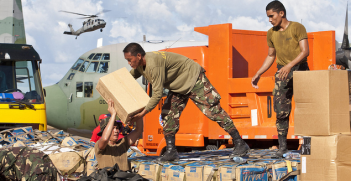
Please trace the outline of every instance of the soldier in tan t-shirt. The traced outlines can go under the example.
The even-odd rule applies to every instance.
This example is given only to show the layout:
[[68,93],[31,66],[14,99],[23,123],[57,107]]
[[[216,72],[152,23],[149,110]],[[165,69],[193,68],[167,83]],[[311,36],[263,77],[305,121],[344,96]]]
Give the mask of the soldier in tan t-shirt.
[[199,64],[185,56],[176,53],[160,51],[152,52],[145,52],[139,44],[135,43],[130,43],[123,50],[125,58],[133,69],[130,72],[134,78],[138,78],[142,75],[152,84],[153,92],[152,96],[150,100],[143,111],[135,115],[133,119],[139,119],[149,112],[154,109],[162,97],[163,87],[169,90],[165,103],[162,107],[161,115],[163,124],[163,131],[166,142],[166,151],[163,157],[160,157],[156,160],[163,161],[171,161],[179,159],[175,144],[175,135],[179,129],[179,118],[190,98],[200,110],[204,114],[210,119],[217,122],[233,139],[235,146],[234,151],[230,154],[230,158],[237,156],[242,156],[246,155],[250,148],[242,139],[232,120],[227,113],[222,108],[220,104],[221,96],[206,77],[204,69]]
[[288,21],[286,17],[286,10],[282,3],[278,1],[271,1],[266,8],[266,13],[273,27],[267,32],[268,54],[261,68],[260,68],[252,79],[252,86],[258,90],[257,84],[260,78],[260,76],[270,68],[276,57],[278,61],[276,61],[278,70],[275,76],[275,86],[273,92],[274,110],[276,113],[276,125],[278,134],[279,150],[275,153],[274,157],[282,157],[282,155],[288,151],[287,146],[287,137],[289,125],[289,117],[291,110],[291,103],[293,92],[293,71],[300,70],[309,70],[307,63],[307,57],[309,54],[309,49],[306,28],[301,24],[296,22]]
[[130,133],[126,136],[119,140],[118,137],[122,129],[122,124],[120,121],[116,121],[116,112],[114,108],[114,104],[112,100],[108,100],[108,110],[111,115],[110,119],[105,119],[100,122],[100,126],[101,130],[97,135],[101,136],[100,140],[96,142],[94,149],[95,149],[95,154],[98,164],[99,168],[109,167],[113,167],[117,163],[120,169],[124,171],[130,170],[130,166],[127,159],[127,152],[130,146],[130,145],[134,144],[141,134],[143,129],[143,119],[135,119],[136,125],[136,129]]

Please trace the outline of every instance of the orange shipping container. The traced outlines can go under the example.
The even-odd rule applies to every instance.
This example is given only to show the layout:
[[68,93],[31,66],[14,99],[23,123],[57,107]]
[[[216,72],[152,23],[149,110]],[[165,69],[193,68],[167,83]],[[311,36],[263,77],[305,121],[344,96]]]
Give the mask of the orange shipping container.
[[[202,27],[196,27],[195,31],[204,34],[208,36],[208,46],[189,47],[177,48],[171,48],[163,51],[179,53],[192,59],[206,69],[206,75],[221,95],[221,105],[228,113],[242,136],[243,139],[277,139],[277,133],[275,124],[276,120],[273,108],[273,99],[272,92],[274,85],[274,75],[277,69],[275,62],[270,69],[262,75],[259,84],[258,82],[259,89],[254,89],[251,85],[251,79],[261,66],[268,52],[268,46],[266,40],[266,32],[260,31],[238,30],[232,29],[232,24],[221,24]],[[221,140],[222,142],[231,138],[217,123],[210,120],[204,115],[199,110],[192,101],[189,101],[180,118],[180,129],[176,136],[176,146],[191,147],[206,147],[208,143],[214,140]],[[335,31],[325,31],[323,32],[314,32],[308,33],[308,37],[310,52],[308,59],[308,63],[311,70],[318,70],[327,69],[330,64],[335,63]],[[153,111],[145,116],[144,132],[143,133],[145,153],[149,155],[160,155],[166,145],[162,131],[162,127],[159,122],[161,110],[163,104],[166,97],[166,93],[158,105]],[[294,135],[294,123],[293,114],[293,110],[290,117],[290,127],[288,137],[290,139],[297,139],[298,137]],[[147,93],[152,94],[152,89],[149,85]]]

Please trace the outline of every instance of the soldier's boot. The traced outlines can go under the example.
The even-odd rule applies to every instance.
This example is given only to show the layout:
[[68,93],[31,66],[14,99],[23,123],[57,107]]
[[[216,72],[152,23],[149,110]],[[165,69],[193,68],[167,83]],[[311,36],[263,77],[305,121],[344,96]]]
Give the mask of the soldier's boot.
[[238,131],[235,129],[229,133],[233,139],[235,146],[232,153],[229,156],[230,159],[234,157],[240,157],[244,156],[248,153],[250,149],[248,145],[246,143],[241,137]]
[[166,151],[163,156],[156,159],[158,161],[175,161],[179,160],[179,158],[177,150],[175,144],[175,135],[167,135],[166,137],[165,135],[166,143]]
[[282,158],[283,154],[288,152],[287,145],[287,130],[286,132],[284,131],[283,133],[279,133],[278,131],[278,139],[279,145],[279,149],[275,154],[274,153],[272,157],[281,158]]

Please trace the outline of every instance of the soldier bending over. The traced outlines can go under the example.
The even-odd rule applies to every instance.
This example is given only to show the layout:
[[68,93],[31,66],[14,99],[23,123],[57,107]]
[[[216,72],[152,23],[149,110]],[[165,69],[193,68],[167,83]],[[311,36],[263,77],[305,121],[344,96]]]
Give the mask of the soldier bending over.
[[134,78],[138,78],[142,75],[152,84],[153,90],[152,97],[143,111],[133,117],[133,119],[140,119],[155,108],[162,97],[163,87],[170,90],[163,106],[161,115],[163,123],[163,130],[167,146],[167,150],[163,157],[158,158],[159,161],[167,161],[178,160],[179,158],[175,145],[175,135],[179,129],[179,118],[187,103],[189,98],[193,101],[198,108],[210,119],[217,122],[233,139],[235,147],[230,157],[246,155],[250,148],[242,139],[232,120],[226,112],[220,107],[220,95],[207,78],[205,74],[205,70],[197,63],[190,59],[182,55],[169,52],[145,52],[139,44],[135,43],[130,43],[123,50],[125,58],[133,69],[130,72]]

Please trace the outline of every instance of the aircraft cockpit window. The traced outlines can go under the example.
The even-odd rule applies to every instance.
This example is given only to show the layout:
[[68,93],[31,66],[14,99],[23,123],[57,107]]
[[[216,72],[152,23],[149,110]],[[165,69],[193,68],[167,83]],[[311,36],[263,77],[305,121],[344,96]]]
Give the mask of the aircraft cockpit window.
[[100,60],[102,54],[101,53],[97,53],[94,57],[93,60]]
[[107,62],[101,61],[98,67],[97,73],[107,73],[108,71],[109,66],[109,62]]
[[81,72],[85,72],[86,68],[87,69],[89,62],[90,61],[85,61],[79,70]]
[[82,98],[83,96],[83,83],[81,82],[77,82],[76,85],[76,97],[78,98]]
[[32,60],[24,61],[19,61],[11,60],[9,61],[0,61],[0,94],[3,96],[0,96],[0,104],[18,103],[22,104],[33,103],[43,103],[43,97],[41,84],[39,75],[38,70],[38,65],[36,61]]
[[89,55],[88,59],[92,59],[95,54],[96,53],[93,53]]
[[68,76],[67,80],[72,80],[75,74],[76,73],[72,73]]
[[85,82],[84,85],[84,97],[93,97],[93,82]]
[[87,69],[86,73],[92,73],[96,72],[98,65],[99,62],[91,62],[89,65],[88,69]]
[[105,53],[105,55],[104,53],[101,60],[110,60],[110,54],[109,53]]
[[82,64],[84,60],[82,59],[78,59],[78,61],[76,62],[72,68],[74,70],[78,70],[78,69]]

